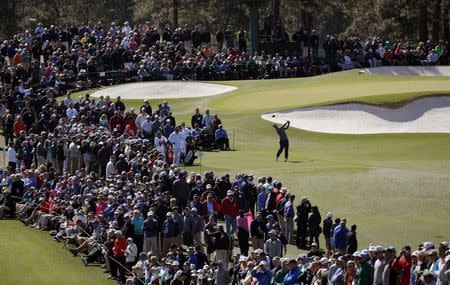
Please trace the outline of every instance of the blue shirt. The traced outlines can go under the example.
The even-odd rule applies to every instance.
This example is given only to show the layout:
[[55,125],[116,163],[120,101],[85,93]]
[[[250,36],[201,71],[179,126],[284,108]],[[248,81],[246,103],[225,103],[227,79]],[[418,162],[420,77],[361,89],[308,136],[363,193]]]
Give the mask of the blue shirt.
[[345,250],[347,246],[347,235],[349,231],[347,227],[343,227],[339,225],[339,226],[336,227],[333,234],[333,245],[338,249],[343,249]]
[[272,274],[271,270],[267,269],[266,269],[262,272],[257,269],[253,269],[251,273],[252,277],[253,277],[257,279],[257,281],[256,285],[269,285],[271,284]]
[[140,217],[133,217],[133,220],[132,218],[131,222],[134,226],[134,234],[137,235],[143,235],[143,225],[144,221],[143,217],[139,216]]
[[298,278],[299,278],[301,272],[299,267],[295,267],[294,270],[289,270],[287,274],[285,275],[284,280],[284,285],[299,284]]
[[269,195],[264,192],[261,192],[258,196],[257,201],[258,199],[258,207],[259,211],[260,211],[266,208],[266,203],[268,196]]
[[223,129],[217,129],[215,132],[215,139],[224,138],[228,138],[227,132]]

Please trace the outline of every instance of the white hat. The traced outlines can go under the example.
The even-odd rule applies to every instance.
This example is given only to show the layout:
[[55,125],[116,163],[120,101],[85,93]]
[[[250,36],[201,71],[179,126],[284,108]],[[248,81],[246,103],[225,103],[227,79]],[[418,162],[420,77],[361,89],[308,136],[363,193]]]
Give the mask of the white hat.
[[333,215],[332,212],[328,212],[326,215],[327,218],[332,218]]
[[320,262],[323,266],[328,264],[328,259],[325,257],[324,257],[320,259]]
[[181,264],[177,261],[173,261],[172,265],[174,266],[178,266]]
[[114,233],[118,236],[122,236],[122,231],[118,230]]
[[231,190],[228,190],[227,193],[228,196],[232,195],[235,193]]
[[248,257],[244,256],[241,255],[239,259],[239,262],[244,262],[248,260]]

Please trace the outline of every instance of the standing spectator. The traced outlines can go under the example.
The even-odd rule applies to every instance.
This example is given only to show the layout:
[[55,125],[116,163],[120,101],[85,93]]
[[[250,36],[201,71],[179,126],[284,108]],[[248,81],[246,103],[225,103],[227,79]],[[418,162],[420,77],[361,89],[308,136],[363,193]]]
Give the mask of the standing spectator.
[[222,261],[223,265],[226,270],[228,270],[229,252],[232,247],[232,241],[230,237],[224,230],[223,226],[219,225],[218,229],[213,235],[215,239],[215,248],[216,252],[215,261]]
[[239,210],[239,215],[237,218],[237,234],[240,253],[243,256],[248,256],[249,246],[249,240],[250,236],[249,229],[249,223],[247,217],[246,218],[244,214],[245,214],[243,209]]
[[133,223],[134,229],[134,240],[137,247],[138,252],[141,252],[143,248],[143,242],[144,238],[143,229],[144,219],[141,215],[140,211],[136,209],[136,210],[133,211],[133,216],[131,220],[132,225]]
[[331,242],[333,231],[333,227],[332,229],[333,224],[332,217],[332,212],[328,212],[326,217],[327,218],[323,220],[323,233],[325,241],[326,251],[327,249],[326,256],[328,257],[330,256],[332,248]]
[[159,254],[158,239],[157,241],[158,233],[158,222],[155,218],[154,212],[150,210],[147,214],[147,218],[144,222],[143,224],[144,240],[144,245],[143,250],[146,254],[150,251],[154,254]]
[[290,195],[290,193],[287,193],[286,196],[287,201],[284,207],[284,217],[286,237],[289,244],[294,242],[294,216],[295,218],[294,203],[295,195]]
[[177,236],[178,238],[180,232],[178,224],[174,219],[172,214],[171,212],[167,212],[166,217],[166,219],[163,224],[163,236],[162,249],[162,253],[165,254],[167,253],[170,245],[172,244],[176,244],[177,242]]
[[126,266],[128,270],[131,270],[132,267],[136,262],[137,257],[138,253],[137,245],[136,245],[131,237],[130,236],[127,240],[128,245],[127,245],[125,253],[126,259]]
[[283,245],[281,241],[277,238],[277,234],[276,230],[272,230],[270,231],[269,232],[269,238],[265,243],[265,252],[271,257],[282,257],[283,255]]
[[347,248],[347,235],[349,231],[347,227],[346,226],[346,220],[344,219],[340,221],[340,225],[338,226],[334,229],[333,238],[333,245],[336,250],[342,253],[345,253]]
[[356,229],[357,227],[356,225],[352,225],[350,231],[347,235],[347,252],[348,254],[352,254],[356,251],[357,251],[358,246]]
[[320,214],[317,206],[315,206],[311,207],[312,211],[309,215],[307,225],[308,223],[308,228],[309,242],[310,246],[314,241],[320,248],[319,240],[319,236],[321,232],[320,224],[321,222],[321,216]]
[[239,214],[239,206],[234,196],[234,192],[232,190],[228,190],[227,193],[227,197],[222,200],[221,207],[221,211],[224,215],[226,226],[227,234],[231,236],[233,236],[236,230],[237,225],[236,222],[236,218]]
[[266,224],[264,221],[260,212],[258,212],[255,219],[251,222],[250,228],[250,232],[252,237],[252,245],[254,250],[259,249],[263,249],[264,247],[264,235],[267,230],[266,228]]
[[122,232],[119,230],[115,232],[115,237],[113,249],[113,258],[115,258],[110,261],[111,269],[111,275],[124,284],[126,279],[125,276],[125,253],[128,245],[127,240],[123,237]]
[[203,116],[204,115],[200,114],[199,108],[196,108],[195,110],[195,114],[192,116],[191,121],[191,125],[193,129],[195,129],[197,125],[197,127],[202,128],[203,126],[202,124],[203,120]]

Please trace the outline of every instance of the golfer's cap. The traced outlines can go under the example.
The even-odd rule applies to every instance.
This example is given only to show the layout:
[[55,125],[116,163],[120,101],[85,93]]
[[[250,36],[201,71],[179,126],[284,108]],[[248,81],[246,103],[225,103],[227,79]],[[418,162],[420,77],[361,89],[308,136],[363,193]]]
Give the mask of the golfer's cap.
[[197,212],[198,211],[196,207],[192,207],[191,210],[191,212]]
[[357,251],[355,252],[354,252],[352,256],[355,257],[359,257],[360,253],[361,252]]
[[276,235],[277,231],[276,233],[276,230],[270,230],[269,233],[270,234]]
[[[175,278],[180,276],[184,273],[183,272],[182,270],[178,270],[175,274]],[[174,265],[176,264],[174,263],[178,261],[175,261],[174,261],[173,264]]]
[[171,212],[167,212],[166,215],[166,217],[172,217],[172,213]]
[[337,259],[338,262],[343,262],[344,261],[344,257],[343,256],[339,256]]
[[361,254],[365,256],[369,256],[370,254],[369,250],[365,249],[366,250],[362,250],[361,253]]
[[263,253],[263,250],[259,248],[254,251],[255,254],[259,254]]
[[258,268],[260,266],[267,266],[267,265],[266,261],[262,261],[258,264]]
[[227,193],[228,196],[230,196],[234,194],[235,193],[231,190],[228,190]]
[[318,247],[317,243],[313,242],[311,245],[311,247]]
[[149,211],[147,214],[147,216],[153,216],[154,214],[154,212],[153,211]]
[[271,214],[270,213],[267,217],[267,219],[271,219],[270,220],[274,219],[274,216]]
[[118,230],[114,233],[118,236],[122,236],[122,231]]
[[288,189],[285,187],[284,186],[281,190],[281,192],[285,194],[286,192],[287,194]]
[[332,212],[328,212],[326,215],[327,218],[332,218],[333,215]]
[[418,257],[419,253],[419,251],[415,251],[413,252],[412,252],[411,256],[413,256]]
[[178,266],[181,264],[177,261],[173,261],[172,265],[174,266]]
[[212,188],[211,184],[207,184],[206,187],[206,189],[211,189]]

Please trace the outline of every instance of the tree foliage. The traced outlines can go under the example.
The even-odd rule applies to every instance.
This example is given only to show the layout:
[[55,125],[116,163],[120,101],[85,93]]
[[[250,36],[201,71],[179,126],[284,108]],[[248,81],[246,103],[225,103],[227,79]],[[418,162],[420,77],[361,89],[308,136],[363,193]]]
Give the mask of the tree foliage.
[[[266,0],[264,5],[260,8],[261,20],[268,14],[274,15],[283,25],[288,32],[293,34],[301,25],[308,31],[314,29],[323,35],[328,34],[338,34],[365,37],[370,35],[393,39],[403,38],[409,40],[443,39],[447,40],[449,36],[449,14],[450,0],[288,0]],[[128,0],[43,0],[39,1],[23,0],[1,0],[0,7],[2,14],[0,21],[0,36],[12,35],[19,30],[34,27],[37,21],[47,24],[65,25],[101,21],[107,23],[114,21],[121,22],[128,20],[134,23],[148,22],[160,28],[173,25],[175,6],[177,12],[179,26],[200,24],[208,27],[212,31],[230,24],[236,29],[243,28],[248,30],[249,20],[249,12],[244,0]]]

